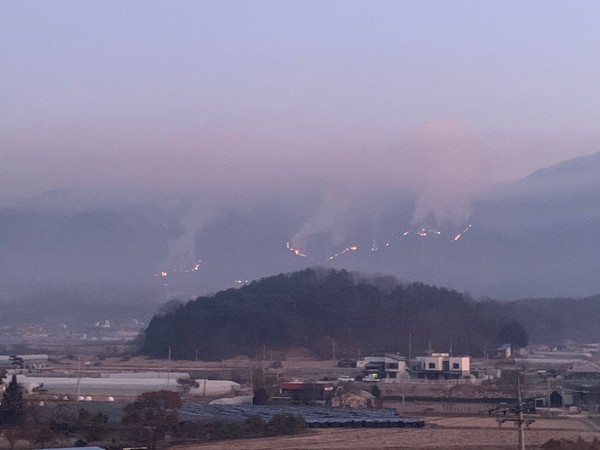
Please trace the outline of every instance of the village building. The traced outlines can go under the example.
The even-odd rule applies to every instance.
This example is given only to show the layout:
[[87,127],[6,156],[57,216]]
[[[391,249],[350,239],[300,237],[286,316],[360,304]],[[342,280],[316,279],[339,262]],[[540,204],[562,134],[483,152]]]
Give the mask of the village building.
[[357,361],[357,368],[361,368],[363,380],[372,381],[378,381],[384,379],[391,381],[395,379],[409,378],[407,361],[405,357],[392,353],[376,353],[365,357]]
[[32,354],[28,355],[14,355],[6,356],[0,355],[0,368],[11,369],[19,369],[34,370],[46,367],[48,360],[48,355],[44,354]]
[[353,390],[349,391],[337,393],[331,400],[331,406],[335,407],[358,408],[372,408],[376,406],[376,397],[372,394],[363,390]]
[[573,379],[600,379],[600,364],[594,362],[588,361],[577,361],[567,370],[567,374],[568,378]]
[[281,397],[277,397],[277,402],[286,403],[283,399],[288,399],[288,403],[300,405],[305,405],[330,404],[334,389],[333,383],[327,382],[302,382],[295,381],[291,382],[285,382],[280,385],[280,389]]
[[427,351],[423,356],[418,356],[411,363],[411,372],[415,378],[424,379],[458,379],[470,377],[470,356],[452,356],[448,353],[440,353],[431,351]]
[[498,358],[504,358],[502,359],[510,358],[512,355],[512,346],[510,343],[506,343],[496,348],[495,353],[495,357]]

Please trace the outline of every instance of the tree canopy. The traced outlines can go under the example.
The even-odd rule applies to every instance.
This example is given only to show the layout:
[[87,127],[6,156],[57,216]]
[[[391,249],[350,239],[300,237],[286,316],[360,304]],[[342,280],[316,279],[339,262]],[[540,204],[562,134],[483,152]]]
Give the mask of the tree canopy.
[[498,338],[500,342],[505,343],[512,344],[513,347],[518,348],[523,348],[527,346],[529,341],[529,335],[525,328],[519,323],[515,321],[512,321],[501,326],[498,332]]
[[16,375],[13,375],[11,381],[6,387],[0,406],[0,425],[15,426],[23,425],[25,421],[26,417],[25,403],[23,397],[22,387],[18,384]]
[[333,346],[338,356],[356,356],[357,352],[377,351],[381,350],[408,353],[409,334],[414,351],[424,350],[430,341],[441,351],[448,350],[451,345],[455,352],[479,353],[486,344],[496,344],[497,324],[485,315],[478,304],[467,296],[455,291],[417,283],[405,284],[390,281],[390,277],[368,277],[342,270],[307,269],[296,273],[278,275],[253,282],[238,289],[230,289],[209,297],[202,297],[167,311],[163,309],[154,317],[146,330],[142,352],[153,357],[167,357],[169,346],[175,359],[194,359],[196,354],[205,359],[220,359],[242,354],[252,356],[266,347],[277,349],[300,346],[308,348],[321,357],[331,357]]

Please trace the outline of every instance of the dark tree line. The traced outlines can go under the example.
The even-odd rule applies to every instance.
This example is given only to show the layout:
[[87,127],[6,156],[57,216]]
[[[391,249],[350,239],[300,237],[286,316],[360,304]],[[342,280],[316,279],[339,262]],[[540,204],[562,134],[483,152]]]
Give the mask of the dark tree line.
[[13,426],[21,425],[25,422],[26,414],[25,405],[22,388],[17,382],[16,375],[13,375],[3,394],[0,404],[0,425]]
[[578,299],[561,298],[500,302],[491,300],[474,301],[467,295],[451,290],[418,283],[402,284],[389,277],[368,277],[343,270],[307,269],[299,272],[268,277],[238,289],[230,289],[209,297],[201,297],[186,304],[173,302],[154,317],[145,332],[142,353],[153,357],[166,358],[170,346],[175,359],[194,359],[197,351],[201,359],[221,359],[242,354],[253,356],[267,348],[280,349],[295,346],[305,347],[322,357],[331,357],[334,345],[339,357],[354,357],[359,353],[378,351],[393,351],[408,355],[410,338],[413,355],[427,348],[430,342],[435,350],[468,354],[476,356],[503,343],[510,343],[519,348],[531,343],[557,344],[566,339],[582,342],[597,342],[600,338],[600,296]]
[[414,352],[425,350],[430,341],[438,351],[447,351],[451,348],[456,353],[480,354],[484,347],[496,344],[500,322],[485,314],[481,304],[458,292],[417,283],[408,284],[392,283],[389,277],[365,277],[343,270],[307,269],[303,271],[266,278],[238,289],[222,291],[211,297],[202,297],[162,312],[154,317],[146,330],[142,352],[153,357],[166,357],[170,346],[174,358],[193,359],[196,354],[205,359],[220,359],[242,354],[252,356],[263,348],[278,349],[295,346],[306,347],[322,357],[330,357],[334,343],[339,356],[382,350],[408,353],[409,338]]

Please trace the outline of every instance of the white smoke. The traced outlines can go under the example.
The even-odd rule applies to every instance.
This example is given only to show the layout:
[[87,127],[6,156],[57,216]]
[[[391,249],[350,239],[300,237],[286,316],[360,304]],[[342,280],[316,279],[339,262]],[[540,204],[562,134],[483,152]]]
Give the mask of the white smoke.
[[470,211],[470,204],[474,196],[482,187],[484,175],[480,149],[475,139],[467,133],[463,127],[452,123],[432,123],[416,131],[409,139],[412,178],[410,183],[416,194],[416,204],[411,224],[422,225],[432,221],[432,225],[441,225],[448,222],[455,225],[464,224],[468,219]]
[[328,239],[329,243],[335,246],[342,244],[345,238],[342,228],[341,219],[348,211],[352,206],[352,199],[333,192],[329,192],[311,216],[294,235],[291,239],[292,246],[302,249],[306,247],[312,237],[325,235]]
[[352,151],[342,154],[334,151],[319,160],[327,167],[335,167],[335,160],[340,168],[327,176],[335,181],[335,188],[326,187],[324,199],[290,240],[295,247],[305,249],[313,238],[327,236],[331,244],[335,246],[351,244],[348,233],[361,226],[368,228],[375,242],[378,218],[385,208],[391,205],[381,201],[383,191],[413,192],[416,198],[414,211],[409,226],[430,228],[449,224],[462,227],[468,222],[471,201],[484,185],[485,177],[483,160],[480,145],[461,125],[451,122],[435,122],[404,134],[396,143],[381,151]]
[[181,234],[177,237],[168,240],[168,255],[162,269],[168,272],[186,272],[193,271],[200,262],[200,258],[196,250],[196,239],[201,229],[217,217],[213,208],[203,201],[190,204],[187,210],[180,219]]

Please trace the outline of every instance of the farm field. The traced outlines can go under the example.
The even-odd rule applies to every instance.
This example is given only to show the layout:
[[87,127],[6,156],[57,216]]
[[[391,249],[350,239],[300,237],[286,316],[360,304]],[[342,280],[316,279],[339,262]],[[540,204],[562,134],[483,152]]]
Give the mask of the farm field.
[[[363,448],[378,449],[478,449],[495,450],[517,448],[517,430],[512,424],[504,424],[500,429],[494,417],[459,416],[445,417],[433,416],[426,418],[426,426],[422,429],[314,429],[305,434],[292,436],[224,441],[206,444],[170,447],[170,450],[216,450],[232,448],[241,448],[253,450],[264,449],[359,449]],[[530,429],[525,431],[525,441],[528,449],[539,449],[543,443],[553,438],[558,439],[564,438],[574,440],[580,437],[589,442],[596,438],[600,439],[600,430],[592,423],[584,419],[567,418],[565,419],[537,419]]]

